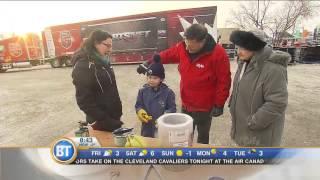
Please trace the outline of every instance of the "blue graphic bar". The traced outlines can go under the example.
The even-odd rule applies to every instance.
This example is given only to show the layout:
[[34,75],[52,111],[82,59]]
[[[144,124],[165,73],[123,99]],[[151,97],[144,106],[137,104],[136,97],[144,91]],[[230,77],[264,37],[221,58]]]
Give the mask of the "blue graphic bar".
[[297,153],[298,149],[272,148],[91,148],[93,149],[79,150],[76,159],[73,164],[160,164],[166,160],[166,164],[242,164],[268,164],[275,160],[281,160],[291,158]]

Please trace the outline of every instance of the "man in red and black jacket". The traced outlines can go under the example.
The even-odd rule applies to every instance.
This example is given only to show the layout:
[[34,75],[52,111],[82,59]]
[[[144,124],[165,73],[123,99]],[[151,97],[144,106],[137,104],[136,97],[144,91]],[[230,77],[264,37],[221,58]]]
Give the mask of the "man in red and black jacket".
[[218,44],[215,41],[204,26],[199,24],[193,24],[184,32],[185,40],[166,50],[165,50],[154,56],[154,58],[159,58],[159,54],[163,64],[170,63],[179,63],[178,69],[181,77],[180,86],[180,92],[182,103],[182,112],[191,116],[194,120],[194,130],[197,126],[198,134],[198,143],[209,144],[209,134],[212,117],[217,117],[223,114],[224,105],[229,95],[229,91],[231,83],[230,62],[225,50]]

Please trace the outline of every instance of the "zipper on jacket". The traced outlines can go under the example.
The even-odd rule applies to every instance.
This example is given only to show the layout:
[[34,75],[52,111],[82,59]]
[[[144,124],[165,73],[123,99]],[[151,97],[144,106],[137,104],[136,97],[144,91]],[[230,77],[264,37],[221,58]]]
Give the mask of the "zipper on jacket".
[[250,110],[250,115],[253,115],[253,111],[252,113],[253,110],[253,107],[254,99],[253,99],[255,94],[256,94],[258,82],[260,78],[261,72],[262,71],[260,71],[257,78],[257,81],[254,86],[255,90],[254,89],[253,97],[251,101]]
[[100,82],[97,75],[97,70],[95,65],[95,76],[98,83],[102,92],[103,94],[104,92],[104,91]]
[[[234,101],[234,105],[235,107],[236,103],[238,95],[238,90],[240,82],[241,78],[240,80],[240,75],[243,68],[244,68],[244,64],[242,62],[241,65],[242,63],[241,67],[241,71],[240,69],[239,75],[237,80],[233,80],[236,81],[235,94],[234,98],[233,96]],[[234,106],[233,108],[233,112],[235,115],[235,108]]]
[[74,64],[73,69],[75,69],[78,64],[79,61],[78,61]]
[[[232,100],[234,100],[233,111],[234,117],[235,115],[236,117],[235,109],[237,108],[235,108],[237,101],[238,94],[238,90],[240,82],[240,74],[239,75],[238,77],[239,79],[233,81],[236,81],[235,94],[235,96],[232,96]],[[235,122],[234,133],[235,134],[236,132],[236,124]],[[235,116],[234,120],[235,119],[236,122],[237,120],[237,119]],[[244,68],[243,65],[244,67],[243,63],[241,68]],[[239,73],[240,73],[241,73],[242,69],[241,69]]]
[[97,81],[102,93],[104,93],[103,87],[102,86],[99,80],[97,75],[97,71],[95,63],[92,62],[88,54],[87,57],[89,60],[89,64],[88,68],[90,69],[92,64],[93,66],[94,64],[95,70],[95,76]]
[[113,84],[112,81],[112,79],[109,73],[105,68],[106,67],[102,67],[107,73],[110,80],[111,84]]

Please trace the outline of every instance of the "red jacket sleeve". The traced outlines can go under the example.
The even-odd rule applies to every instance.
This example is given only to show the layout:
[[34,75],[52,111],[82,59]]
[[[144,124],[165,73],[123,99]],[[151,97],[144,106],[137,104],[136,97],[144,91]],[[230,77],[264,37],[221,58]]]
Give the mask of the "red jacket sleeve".
[[217,52],[215,52],[219,58],[217,59],[216,60],[216,64],[217,84],[217,91],[215,105],[218,107],[223,107],[226,101],[229,96],[229,92],[231,85],[231,81],[230,62],[226,52],[221,46],[217,46],[216,48]]
[[180,61],[179,54],[180,49],[181,51],[182,45],[183,44],[179,43],[171,47],[170,48],[160,52],[159,55],[160,55],[162,64],[177,63],[181,62]]

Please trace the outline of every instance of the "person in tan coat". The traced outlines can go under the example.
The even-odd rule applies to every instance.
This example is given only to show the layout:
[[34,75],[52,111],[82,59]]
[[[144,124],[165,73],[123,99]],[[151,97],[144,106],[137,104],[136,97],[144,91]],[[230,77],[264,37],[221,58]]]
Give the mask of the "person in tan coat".
[[284,127],[285,116],[285,112],[288,102],[287,79],[287,65],[291,56],[287,53],[279,51],[273,51],[271,47],[267,45],[264,32],[258,30],[252,31],[241,31],[237,30],[232,33],[229,40],[234,43],[238,48],[238,55],[240,60],[238,64],[238,68],[234,77],[233,88],[229,103],[230,111],[232,119],[231,138],[240,146],[280,146]]

